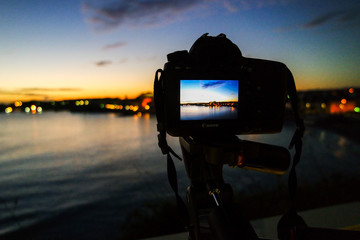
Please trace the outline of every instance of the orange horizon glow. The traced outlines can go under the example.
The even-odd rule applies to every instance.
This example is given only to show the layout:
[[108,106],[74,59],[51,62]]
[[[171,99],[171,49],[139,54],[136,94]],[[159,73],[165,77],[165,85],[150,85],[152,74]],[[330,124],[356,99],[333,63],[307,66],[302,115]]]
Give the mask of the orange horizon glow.
[[78,93],[66,94],[60,94],[50,93],[46,96],[40,94],[37,96],[32,96],[11,94],[7,95],[3,94],[3,96],[0,95],[0,104],[7,104],[14,103],[18,101],[24,102],[39,101],[45,102],[50,101],[62,101],[66,100],[89,99],[102,99],[106,98],[125,99],[132,99],[136,98],[142,94],[152,92],[152,90],[144,90],[142,91],[120,91],[117,93],[113,91],[99,91],[99,93],[93,93],[93,91],[82,91]]
[[[62,101],[66,100],[89,99],[103,99],[107,98],[118,99],[132,99],[136,98],[142,94],[146,93],[153,92],[153,89],[143,90],[126,91],[106,90],[100,90],[96,91],[92,90],[88,91],[80,91],[79,93],[55,94],[56,92],[51,93],[46,96],[39,94],[39,96],[29,96],[18,94],[20,95],[13,94],[11,93],[7,95],[5,94],[0,95],[0,104],[11,104],[17,101],[26,102],[37,101],[41,101],[45,102],[50,101]],[[348,92],[354,92],[354,88],[360,88],[360,86],[353,86],[349,87],[345,86],[338,86],[340,87],[322,88],[299,88],[298,86],[298,91],[324,90],[328,90],[328,91],[336,89],[349,89]]]

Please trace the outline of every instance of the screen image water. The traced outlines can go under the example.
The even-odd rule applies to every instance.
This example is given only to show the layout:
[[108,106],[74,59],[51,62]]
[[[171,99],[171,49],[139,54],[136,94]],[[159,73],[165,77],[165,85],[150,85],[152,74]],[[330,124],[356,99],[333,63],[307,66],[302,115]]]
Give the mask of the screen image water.
[[211,106],[201,106],[187,105],[183,105],[181,106],[180,107],[180,119],[183,120],[220,120],[237,119],[238,117],[238,109],[234,107],[226,106],[221,106],[217,107]]
[[[91,114],[63,112],[45,112],[41,114],[28,114],[22,113],[0,114],[0,235],[38,225],[43,226],[35,239],[117,239],[121,234],[121,225],[128,213],[148,202],[156,202],[164,199],[175,200],[167,179],[166,166],[166,157],[162,155],[157,143],[156,117],[147,115],[141,117],[133,116],[122,116],[115,114]],[[298,169],[299,182],[307,181],[314,183],[335,174],[345,174],[349,176],[358,176],[360,166],[358,158],[360,151],[357,144],[340,135],[316,128],[310,128],[305,132],[303,156]],[[279,176],[258,172],[224,167],[224,181],[231,183],[236,192],[251,193],[273,188],[287,181],[287,175]],[[291,123],[286,123],[282,132],[278,134],[238,136],[243,139],[273,144],[287,147],[296,127]],[[174,160],[178,173],[179,192],[184,197],[189,182],[184,169],[183,162]],[[181,154],[180,146],[177,138],[167,136],[168,143],[176,153]]]

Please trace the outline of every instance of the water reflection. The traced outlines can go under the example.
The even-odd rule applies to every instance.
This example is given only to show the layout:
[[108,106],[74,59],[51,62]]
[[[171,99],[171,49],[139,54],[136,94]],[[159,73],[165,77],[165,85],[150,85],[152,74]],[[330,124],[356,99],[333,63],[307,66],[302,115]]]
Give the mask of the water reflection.
[[238,115],[238,109],[234,107],[228,106],[202,106],[186,105],[182,105],[180,108],[180,116],[181,120],[209,120],[230,119],[237,119]]
[[[22,226],[46,219],[52,219],[65,212],[71,217],[60,218],[57,222],[59,226],[70,225],[75,229],[86,229],[82,236],[90,236],[94,233],[90,231],[94,226],[101,226],[106,233],[113,234],[118,227],[126,211],[146,200],[160,200],[167,197],[172,197],[172,191],[167,183],[166,168],[166,158],[161,153],[157,144],[156,119],[148,115],[121,117],[115,114],[73,114],[65,112],[57,113],[46,113],[33,115],[17,113],[6,115],[0,119],[0,174],[1,178],[0,185],[1,198],[0,209],[0,233],[18,228],[14,220],[6,221],[11,218],[8,208],[16,210],[16,217]],[[314,183],[330,177],[334,174],[344,174],[357,177],[360,170],[358,159],[360,152],[358,145],[339,135],[316,128],[308,128],[304,137],[303,156],[298,168],[299,183],[309,182]],[[250,191],[255,192],[287,183],[286,176],[278,176],[224,167],[226,181],[232,184],[236,191]],[[258,135],[241,135],[241,139],[263,142],[287,147],[295,129],[294,124],[286,124],[280,134]],[[176,160],[179,180],[179,193],[185,193],[188,182],[182,162]],[[168,137],[168,142],[175,152],[182,153],[177,138]],[[61,231],[53,225],[48,231]],[[94,220],[93,216],[103,216]],[[81,221],[88,218],[93,221]]]

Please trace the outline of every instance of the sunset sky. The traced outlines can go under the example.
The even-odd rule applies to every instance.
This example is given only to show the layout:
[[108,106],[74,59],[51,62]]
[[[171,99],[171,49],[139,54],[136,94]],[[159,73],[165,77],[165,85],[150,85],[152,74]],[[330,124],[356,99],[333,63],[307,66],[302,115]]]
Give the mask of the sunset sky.
[[215,101],[217,102],[221,102],[238,101],[238,80],[180,80],[180,104],[189,103],[207,103]]
[[335,1],[293,0],[120,0],[1,0],[0,5],[0,102],[8,102],[16,100],[55,100],[75,98],[112,97],[134,97],[143,92],[152,91],[155,70],[163,67],[168,53],[179,50],[188,50],[196,39],[206,32],[213,36],[223,33],[240,48],[244,56],[267,59],[284,62],[293,72],[298,89],[349,87],[360,86],[360,2],[356,0]]

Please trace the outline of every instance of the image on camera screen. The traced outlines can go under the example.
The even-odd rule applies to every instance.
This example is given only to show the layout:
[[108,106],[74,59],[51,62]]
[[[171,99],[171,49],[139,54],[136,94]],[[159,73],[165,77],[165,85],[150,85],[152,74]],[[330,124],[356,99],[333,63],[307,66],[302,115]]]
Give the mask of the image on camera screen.
[[238,119],[238,93],[239,89],[238,84],[238,80],[180,80],[180,120],[219,120]]

